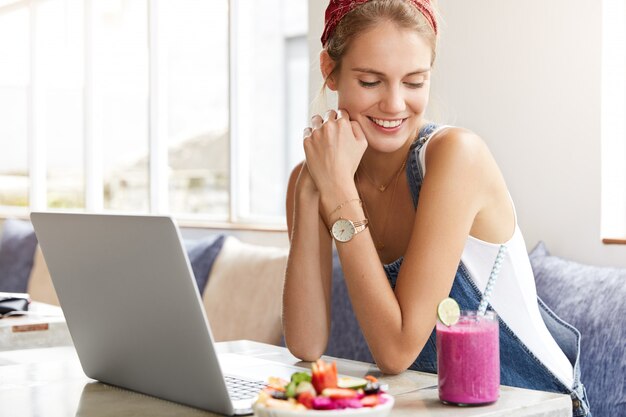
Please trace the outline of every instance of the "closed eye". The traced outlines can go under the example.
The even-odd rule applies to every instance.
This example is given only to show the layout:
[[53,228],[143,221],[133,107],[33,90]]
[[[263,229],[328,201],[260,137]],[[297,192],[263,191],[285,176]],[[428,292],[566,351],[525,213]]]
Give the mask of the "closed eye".
[[366,81],[359,80],[359,84],[363,87],[368,88],[372,88],[380,84],[380,81],[368,82],[364,82]]
[[410,83],[406,82],[405,85],[410,88],[415,89],[422,88],[424,86],[424,82],[418,83]]

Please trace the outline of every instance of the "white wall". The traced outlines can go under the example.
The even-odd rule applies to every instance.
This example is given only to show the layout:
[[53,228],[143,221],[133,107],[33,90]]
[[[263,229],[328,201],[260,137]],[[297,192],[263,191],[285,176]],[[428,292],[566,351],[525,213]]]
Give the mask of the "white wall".
[[[600,180],[601,2],[597,0],[497,0],[438,1],[442,17],[440,42],[434,71],[429,116],[435,120],[467,127],[481,135],[490,147],[503,172],[516,205],[519,221],[529,249],[542,239],[553,254],[582,262],[603,265],[626,266],[626,246],[602,245],[600,231]],[[319,36],[321,32],[326,1],[309,0],[309,19],[311,60],[316,59],[320,49]],[[311,76],[310,92],[314,95],[319,90],[320,76]]]

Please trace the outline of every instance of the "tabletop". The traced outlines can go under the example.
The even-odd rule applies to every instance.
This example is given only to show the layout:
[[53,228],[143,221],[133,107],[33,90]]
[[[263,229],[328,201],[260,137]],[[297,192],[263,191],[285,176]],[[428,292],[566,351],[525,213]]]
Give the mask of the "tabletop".
[[[100,383],[85,376],[73,346],[53,347],[0,351],[0,417],[51,417],[64,416],[75,417],[134,416],[210,416],[217,415],[211,413]],[[459,407],[442,404],[438,399],[436,375],[412,371],[407,371],[395,376],[382,375],[374,365],[360,362],[324,357],[325,360],[336,360],[339,374],[355,376],[374,375],[389,386],[389,392],[396,400],[390,416],[490,416],[532,416],[571,417],[571,399],[566,395],[502,386],[499,400],[492,405],[473,407]],[[218,353],[237,353],[281,362],[288,365],[309,366],[291,355],[286,348],[250,341],[232,341],[216,343]]]
[[0,351],[6,350],[10,350],[72,345],[71,337],[61,307],[38,302],[31,302],[27,313],[23,315],[6,316],[0,319]]

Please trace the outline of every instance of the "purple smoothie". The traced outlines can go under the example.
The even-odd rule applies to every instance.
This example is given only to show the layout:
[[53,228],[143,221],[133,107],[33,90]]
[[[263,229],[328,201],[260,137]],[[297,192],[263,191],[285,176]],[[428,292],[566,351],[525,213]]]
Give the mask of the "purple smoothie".
[[443,402],[462,405],[471,405],[491,403],[496,401],[499,395],[500,375],[499,344],[499,336],[497,316],[493,312],[489,312],[483,317],[477,318],[476,312],[464,312],[457,323],[449,327],[438,321],[436,331],[439,397]]

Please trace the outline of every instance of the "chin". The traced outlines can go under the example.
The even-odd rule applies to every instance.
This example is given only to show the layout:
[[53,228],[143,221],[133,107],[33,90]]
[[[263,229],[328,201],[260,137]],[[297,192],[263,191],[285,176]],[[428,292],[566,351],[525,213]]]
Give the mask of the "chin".
[[399,138],[384,138],[368,137],[366,136],[368,144],[368,148],[382,153],[392,153],[401,149],[406,145],[407,141],[412,141],[412,138],[407,138],[403,139]]
[[368,144],[368,148],[379,152],[390,153],[397,151],[404,148],[408,142],[413,142],[415,133],[409,133],[409,129],[406,129],[406,132],[398,132],[394,135],[382,135],[377,132],[373,132],[365,133]]

